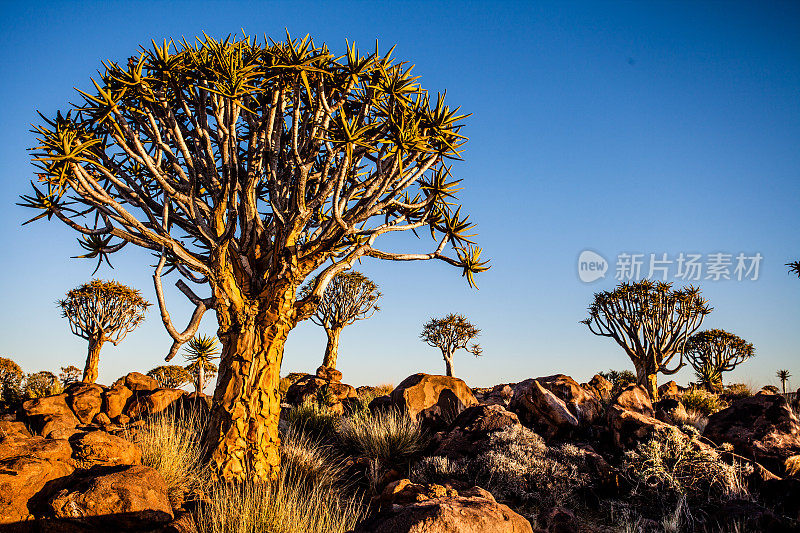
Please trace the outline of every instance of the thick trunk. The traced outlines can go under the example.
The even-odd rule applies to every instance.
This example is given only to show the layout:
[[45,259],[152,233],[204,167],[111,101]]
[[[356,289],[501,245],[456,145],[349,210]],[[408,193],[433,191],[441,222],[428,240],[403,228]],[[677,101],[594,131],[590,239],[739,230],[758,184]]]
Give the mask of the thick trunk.
[[645,366],[637,366],[636,370],[637,374],[637,384],[643,387],[649,394],[652,401],[654,402],[658,400],[657,372],[654,370]]
[[276,479],[280,465],[278,424],[280,415],[279,374],[285,341],[289,332],[295,325],[292,316],[295,290],[289,290],[271,302],[249,302],[246,310],[217,309],[219,328],[218,335],[223,345],[218,378],[209,424],[206,430],[205,440],[211,470],[222,480],[235,481],[250,478],[265,480]]
[[100,350],[103,343],[103,338],[93,339],[89,340],[88,354],[86,362],[82,381],[88,383],[94,383],[97,379],[98,375],[99,357]]
[[446,368],[446,376],[452,377],[453,375],[452,360],[452,355],[448,354],[444,354],[443,357],[445,362]]
[[342,328],[335,328],[327,329],[326,327],[326,331],[328,339],[323,362],[323,366],[335,369],[337,363],[339,339]]

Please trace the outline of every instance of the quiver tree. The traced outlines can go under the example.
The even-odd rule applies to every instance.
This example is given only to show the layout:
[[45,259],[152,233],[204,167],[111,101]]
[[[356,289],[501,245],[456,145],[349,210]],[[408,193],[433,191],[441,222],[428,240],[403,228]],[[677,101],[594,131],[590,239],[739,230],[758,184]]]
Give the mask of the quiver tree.
[[153,378],[158,382],[160,387],[176,389],[187,383],[191,382],[193,378],[192,374],[184,367],[177,365],[162,365],[148,371],[147,375]]
[[[369,318],[379,309],[377,302],[381,295],[376,284],[360,272],[342,272],[333,277],[323,294],[316,312],[312,315],[311,320],[325,329],[328,338],[322,366],[336,368],[337,363],[339,339],[342,329],[356,321]],[[313,287],[309,284],[303,287],[300,292],[301,297],[311,291]]]
[[[691,286],[673,291],[671,283],[656,282],[645,280],[622,283],[613,290],[596,293],[592,304],[588,309],[589,317],[583,321],[595,335],[611,338],[623,348],[633,363],[637,374],[637,383],[645,388],[654,400],[658,398],[657,385],[657,376],[659,372],[669,375],[677,373],[685,364],[683,352],[687,340],[700,326],[704,318],[712,309],[700,295],[700,289]],[[667,368],[676,355],[680,358],[673,369]]]
[[737,336],[721,329],[714,329],[699,332],[691,336],[687,341],[684,350],[684,355],[694,370],[700,385],[713,392],[722,392],[723,384],[722,374],[733,369],[748,359],[754,356],[754,345]]
[[789,267],[789,273],[792,274],[796,274],[799,278],[800,276],[800,261],[796,261],[785,264]]
[[424,325],[420,338],[429,345],[440,349],[445,363],[447,376],[453,376],[453,356],[456,350],[464,349],[476,356],[482,355],[482,348],[474,342],[468,349],[467,344],[480,334],[480,330],[468,321],[462,314],[450,314],[443,318],[432,318]]
[[189,341],[183,357],[190,363],[185,368],[190,374],[194,383],[196,392],[199,394],[203,392],[207,380],[212,378],[216,375],[218,368],[212,361],[219,359],[220,350],[217,347],[217,342],[215,338],[211,336],[202,335],[194,337]]
[[83,375],[83,382],[94,383],[98,375],[99,352],[104,342],[110,342],[116,346],[144,320],[145,312],[150,305],[141,295],[139,291],[113,281],[104,281],[96,279],[69,291],[64,299],[58,301],[57,305],[61,308],[63,317],[68,319],[72,333],[88,341],[88,354]]
[[[459,180],[452,179],[447,161],[458,158],[466,137],[460,134],[462,116],[445,105],[443,95],[431,99],[407,65],[377,51],[362,56],[353,45],[340,58],[308,39],[294,40],[288,37],[284,42],[259,42],[250,38],[155,44],[121,65],[107,61],[83,102],[37,126],[38,144],[32,152],[40,183],[21,203],[40,212],[35,218],[56,218],[81,234],[86,256],[102,261],[130,244],[151,250],[159,257],[153,278],[163,323],[174,341],[167,361],[195,334],[205,310],[215,310],[222,353],[214,402],[204,441],[212,470],[224,479],[275,478],[279,462],[279,373],[286,336],[299,321],[312,316],[331,278],[364,257],[400,261],[439,259],[459,268],[472,286],[474,274],[488,269],[471,239],[472,226],[455,201]],[[185,331],[177,330],[167,310],[161,283],[165,268],[182,276],[176,285],[196,307]],[[383,234],[427,229],[434,241],[426,253],[400,253],[381,250],[375,243]],[[312,291],[297,300],[297,289],[311,276]],[[208,287],[209,295],[201,298],[186,282]]]
[[780,380],[783,394],[787,393],[786,392],[786,384],[791,376],[790,370],[785,369],[781,369],[776,372],[776,376]]

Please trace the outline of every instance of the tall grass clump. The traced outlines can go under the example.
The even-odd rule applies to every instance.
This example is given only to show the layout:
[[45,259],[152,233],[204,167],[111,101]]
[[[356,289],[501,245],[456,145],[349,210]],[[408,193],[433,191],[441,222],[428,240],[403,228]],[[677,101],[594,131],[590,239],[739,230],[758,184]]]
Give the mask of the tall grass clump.
[[305,484],[310,487],[328,488],[335,487],[343,480],[345,472],[344,461],[333,452],[331,447],[323,445],[303,432],[291,428],[282,436],[281,451],[281,468],[284,474],[298,483]]
[[294,432],[301,433],[317,441],[330,442],[334,440],[336,435],[335,429],[339,416],[332,412],[328,406],[320,404],[312,398],[305,401],[301,404],[292,408],[288,413],[287,418],[288,427]]
[[297,472],[285,468],[274,483],[265,483],[252,480],[234,484],[217,483],[211,486],[208,500],[193,512],[199,533],[344,533],[353,529],[365,515],[365,509],[360,500],[343,498],[333,487],[324,485],[310,485],[296,476]]
[[208,470],[203,463],[203,449],[201,443],[201,435],[204,422],[203,417],[195,410],[171,410],[149,416],[135,434],[128,433],[127,438],[137,444],[142,453],[142,464],[153,468],[159,472],[165,480],[170,500],[175,504],[183,500],[185,496],[202,493],[208,485],[209,479]]
[[693,388],[683,394],[680,399],[681,402],[687,410],[693,410],[698,412],[707,417],[716,412],[728,407],[727,403],[716,394],[701,389]]
[[405,412],[395,409],[386,409],[373,414],[368,411],[341,420],[336,429],[337,435],[343,447],[351,453],[393,462],[400,462],[410,459],[425,449],[429,442],[429,436],[416,419],[411,417]]

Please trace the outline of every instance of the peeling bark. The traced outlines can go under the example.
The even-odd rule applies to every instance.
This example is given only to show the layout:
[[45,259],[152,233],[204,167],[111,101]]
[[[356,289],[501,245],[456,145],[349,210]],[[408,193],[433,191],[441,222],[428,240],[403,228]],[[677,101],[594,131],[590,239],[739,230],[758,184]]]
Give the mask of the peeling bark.
[[327,329],[326,327],[326,332],[328,339],[322,366],[335,369],[337,364],[339,340],[342,328],[333,328]]
[[91,339],[89,343],[88,354],[86,362],[82,381],[88,383],[92,383],[96,382],[98,375],[99,355],[103,342],[102,337],[98,339]]

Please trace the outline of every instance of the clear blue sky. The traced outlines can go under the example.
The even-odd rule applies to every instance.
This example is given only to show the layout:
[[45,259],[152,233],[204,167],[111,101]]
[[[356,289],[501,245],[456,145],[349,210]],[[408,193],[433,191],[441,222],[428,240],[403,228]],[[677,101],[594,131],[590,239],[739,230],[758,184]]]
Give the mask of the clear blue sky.
[[[594,292],[614,286],[614,261],[618,253],[760,253],[763,257],[758,281],[700,281],[703,292],[715,309],[704,325],[727,329],[754,343],[758,355],[729,378],[756,384],[774,383],[777,368],[789,368],[800,385],[800,280],[787,274],[784,263],[800,256],[800,4],[794,2],[506,2],[3,2],[0,64],[2,199],[0,239],[4,253],[0,289],[0,354],[15,359],[29,372],[71,363],[82,368],[87,344],[71,334],[53,304],[65,291],[89,279],[94,263],[69,258],[80,253],[73,233],[57,222],[19,226],[30,213],[14,204],[33,176],[26,149],[35,141],[28,129],[37,109],[48,115],[78,99],[73,87],[86,88],[103,59],[123,60],[149,40],[245,32],[276,37],[307,34],[341,52],[346,38],[365,48],[397,44],[395,56],[414,62],[424,88],[448,91],[449,101],[470,113],[466,159],[454,169],[464,181],[463,204],[479,226],[479,239],[494,268],[479,278],[480,291],[470,290],[455,268],[429,262],[413,264],[366,262],[361,267],[383,290],[382,312],[343,331],[339,364],[348,383],[397,383],[412,372],[443,372],[441,355],[417,339],[422,323],[431,316],[462,312],[483,329],[484,356],[457,355],[455,372],[476,387],[561,372],[583,381],[599,370],[632,366],[614,342],[592,335],[580,324]],[[118,347],[102,348],[99,381],[107,383],[129,370],[145,371],[161,363],[170,343],[154,308],[145,324]],[[326,339],[320,327],[304,322],[290,335],[282,371],[313,371],[321,360]],[[151,257],[127,250],[96,275],[138,287],[153,302]],[[584,248],[598,251],[613,264],[606,278],[588,285],[577,279],[577,256]],[[169,303],[172,316],[188,319],[190,308],[174,292]],[[216,331],[215,318],[208,313],[202,327],[208,334]],[[692,374],[683,370],[678,381],[688,382]]]

